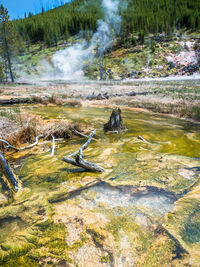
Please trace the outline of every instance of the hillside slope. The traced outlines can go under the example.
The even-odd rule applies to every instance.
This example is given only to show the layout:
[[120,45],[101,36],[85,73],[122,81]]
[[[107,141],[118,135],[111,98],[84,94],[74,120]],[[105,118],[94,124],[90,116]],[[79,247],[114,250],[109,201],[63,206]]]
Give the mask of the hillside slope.
[[[177,29],[196,31],[200,31],[200,2],[195,0],[139,0],[119,0],[119,13],[122,18],[122,28],[120,34],[123,43],[123,39],[135,32],[139,32],[143,34],[148,33],[159,33],[166,32],[169,34]],[[35,43],[38,42],[43,42],[49,46],[56,45],[59,40],[68,40],[69,36],[74,35],[82,31],[94,31],[97,26],[97,20],[100,19],[105,11],[102,4],[103,0],[91,1],[93,0],[74,0],[72,2],[46,12],[33,16],[30,13],[28,18],[17,20],[15,22],[16,27],[22,38],[27,42]],[[116,5],[114,0],[114,5]]]

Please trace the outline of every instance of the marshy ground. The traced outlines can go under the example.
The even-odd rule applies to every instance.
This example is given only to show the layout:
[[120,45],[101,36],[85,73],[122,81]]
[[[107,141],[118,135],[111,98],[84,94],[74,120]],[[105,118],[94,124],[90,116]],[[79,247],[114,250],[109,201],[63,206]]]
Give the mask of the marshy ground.
[[116,81],[108,82],[110,81],[100,82],[94,81],[72,82],[57,81],[57,82],[42,82],[34,84],[2,85],[1,88],[1,92],[0,103],[4,104],[6,102],[7,105],[16,102],[34,103],[49,104],[72,106],[89,106],[93,105],[104,106],[123,106],[135,108],[140,108],[159,113],[167,114],[171,114],[181,118],[193,119],[197,121],[200,120],[200,112],[199,108],[200,96],[200,83],[198,78],[187,78],[189,79],[179,78],[181,79],[171,80],[165,79],[160,81],[136,80]]
[[[85,153],[87,159],[96,163],[105,168],[107,172],[100,174],[80,171],[62,162],[62,157],[75,151],[85,142],[85,138],[72,138],[56,144],[55,156],[51,156],[51,144],[43,142],[38,146],[27,152],[8,153],[7,157],[22,184],[22,190],[10,197],[4,183],[1,185],[0,232],[1,241],[0,258],[2,266],[100,266],[199,266],[199,243],[200,239],[199,226],[200,189],[199,184],[199,146],[200,142],[199,127],[196,123],[125,108],[122,109],[123,122],[128,130],[118,133],[103,133],[103,126],[108,120],[112,109],[104,106],[116,97],[105,100],[87,100],[80,96],[80,87],[86,96],[91,95],[94,89],[87,84],[83,85],[72,85],[53,85],[45,87],[21,86],[22,90],[29,96],[30,88],[37,88],[38,97],[45,95],[51,97],[57,87],[57,96],[63,100],[62,105],[42,104],[32,104],[14,107],[9,106],[10,114],[25,113],[44,121],[63,121],[82,123],[90,133],[91,129],[97,128],[97,134]],[[95,86],[107,88],[109,94],[114,93],[114,85],[98,84]],[[77,101],[78,91],[82,105],[72,107],[72,99]],[[133,88],[123,84],[120,92],[131,92]],[[69,98],[61,97],[61,93],[70,94],[73,90],[74,94]],[[98,107],[88,107],[90,103],[103,105]],[[147,143],[137,138],[138,134],[146,139]],[[18,86],[12,88],[14,97],[19,91],[14,89]],[[139,90],[139,86],[135,85],[133,91]],[[8,107],[2,107],[1,112],[6,111]],[[10,92],[10,88],[4,90]]]

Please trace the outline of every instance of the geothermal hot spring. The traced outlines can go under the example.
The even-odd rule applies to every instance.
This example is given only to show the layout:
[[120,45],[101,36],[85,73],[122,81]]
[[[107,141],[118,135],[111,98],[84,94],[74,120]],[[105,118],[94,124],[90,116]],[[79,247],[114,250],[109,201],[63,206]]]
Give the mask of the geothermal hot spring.
[[[19,255],[34,254],[34,260],[41,257],[64,257],[62,253],[67,252],[72,262],[81,262],[80,266],[92,266],[98,257],[99,262],[96,266],[113,266],[111,262],[117,262],[118,266],[130,266],[133,261],[137,262],[142,254],[148,255],[151,245],[161,235],[165,238],[171,238],[169,231],[159,232],[156,227],[161,227],[169,218],[173,218],[173,210],[183,197],[185,188],[189,188],[198,178],[200,170],[200,149],[200,125],[190,122],[157,115],[134,111],[130,109],[122,109],[123,123],[127,129],[119,133],[104,133],[103,126],[108,120],[112,110],[109,108],[79,107],[25,106],[24,109],[32,114],[38,115],[46,119],[66,119],[83,123],[92,128],[96,128],[97,132],[95,138],[84,152],[86,159],[96,163],[106,169],[106,173],[98,174],[85,172],[63,162],[62,157],[75,151],[86,141],[83,137],[56,143],[55,155],[51,157],[50,144],[41,144],[30,153],[19,152],[9,156],[14,163],[15,171],[22,183],[23,189],[17,194],[16,199],[6,206],[1,214],[0,225],[1,255],[9,255],[12,259],[14,251],[20,251]],[[188,225],[189,221],[180,220],[183,224],[181,235],[182,239],[192,244],[199,240],[199,233],[195,226],[192,232]],[[173,249],[169,248],[178,257],[183,249],[176,239]],[[98,181],[94,185],[84,186],[94,180]],[[147,142],[137,139],[140,134]],[[105,238],[111,237],[110,242]],[[123,265],[128,261],[130,265]],[[64,241],[66,246],[61,247]],[[110,245],[110,250],[105,248]]]

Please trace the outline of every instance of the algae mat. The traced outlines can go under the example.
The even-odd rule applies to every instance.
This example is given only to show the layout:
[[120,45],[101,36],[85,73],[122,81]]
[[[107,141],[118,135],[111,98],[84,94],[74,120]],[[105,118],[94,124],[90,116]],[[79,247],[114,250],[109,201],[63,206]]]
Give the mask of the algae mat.
[[[62,143],[56,143],[56,151],[54,157],[51,156],[49,144],[45,143],[34,149],[27,156],[20,152],[10,157],[24,188],[13,197],[9,199],[4,207],[0,207],[0,265],[7,266],[126,266],[198,266],[200,259],[200,188],[198,181],[200,169],[200,125],[189,122],[127,110],[122,110],[123,122],[126,126],[127,130],[118,134],[114,133],[103,133],[103,126],[108,120],[111,112],[110,108],[78,107],[79,108],[31,106],[24,109],[29,112],[50,119],[77,121],[97,129],[96,137],[85,152],[86,158],[104,167],[107,171],[102,174],[95,174],[78,170],[63,162],[62,157],[76,150],[85,142],[84,138],[79,138],[68,140]],[[139,135],[145,138],[148,142],[137,139]],[[1,194],[6,192],[5,186],[1,186]]]

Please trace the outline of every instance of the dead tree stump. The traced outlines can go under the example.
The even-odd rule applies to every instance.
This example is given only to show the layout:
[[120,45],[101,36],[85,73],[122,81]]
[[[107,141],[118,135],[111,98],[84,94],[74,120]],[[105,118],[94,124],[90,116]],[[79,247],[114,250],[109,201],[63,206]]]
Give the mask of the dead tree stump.
[[125,128],[122,124],[121,109],[119,108],[113,110],[109,120],[108,123],[104,124],[104,131],[118,132],[125,129]]

